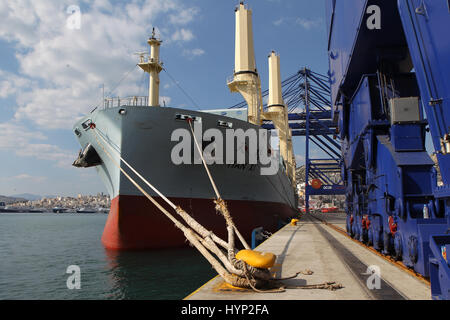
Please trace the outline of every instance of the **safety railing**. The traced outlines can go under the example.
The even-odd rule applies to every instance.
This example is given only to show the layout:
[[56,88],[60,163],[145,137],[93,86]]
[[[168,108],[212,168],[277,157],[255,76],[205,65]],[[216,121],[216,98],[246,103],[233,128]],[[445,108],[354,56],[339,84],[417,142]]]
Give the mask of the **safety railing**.
[[118,107],[136,106],[140,107],[141,106],[143,107],[148,106],[148,96],[130,96],[132,97],[119,98],[121,97],[108,98],[104,99],[104,101],[103,108],[106,109]]
[[229,76],[228,76],[226,80],[227,82],[227,84],[229,84],[233,82],[235,78],[235,76],[233,75]]

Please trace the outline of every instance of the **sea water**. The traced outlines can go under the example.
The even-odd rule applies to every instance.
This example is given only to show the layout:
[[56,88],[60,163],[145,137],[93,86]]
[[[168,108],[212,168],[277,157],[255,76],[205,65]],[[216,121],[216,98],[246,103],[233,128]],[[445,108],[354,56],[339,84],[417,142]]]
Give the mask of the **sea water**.
[[[0,213],[0,299],[37,299],[41,300],[66,299],[124,299],[175,300],[182,299],[216,275],[207,261],[193,248],[189,247],[180,249],[124,252],[106,250],[101,243],[101,235],[107,218],[107,214],[87,214],[19,213]],[[79,290],[72,285],[75,280],[79,280]],[[79,273],[72,270],[69,266],[75,266]]]

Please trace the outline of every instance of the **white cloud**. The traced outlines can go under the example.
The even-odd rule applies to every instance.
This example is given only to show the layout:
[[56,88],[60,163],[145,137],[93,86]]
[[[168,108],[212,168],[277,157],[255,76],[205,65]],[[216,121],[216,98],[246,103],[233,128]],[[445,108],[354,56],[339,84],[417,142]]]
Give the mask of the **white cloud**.
[[203,49],[197,48],[192,50],[191,51],[190,53],[195,56],[200,56],[206,53],[205,52]]
[[48,138],[40,132],[31,132],[26,128],[15,123],[10,122],[8,123],[0,123],[0,150],[18,148],[26,144],[30,141],[40,141],[45,140]]
[[300,17],[296,18],[288,17],[282,17],[272,22],[275,26],[279,27],[279,26],[287,24],[291,26],[296,25],[302,27],[303,29],[310,30],[321,26],[324,24],[324,20],[321,18],[308,18]]
[[[134,0],[127,3],[121,2],[112,4],[110,0],[81,1],[81,30],[71,30],[66,27],[67,14],[66,9],[73,4],[73,0],[51,1],[16,0],[0,2],[0,39],[14,43],[17,49],[16,54],[20,69],[20,75],[6,79],[0,73],[0,98],[16,95],[17,108],[15,114],[15,120],[20,121],[29,120],[46,129],[61,128],[71,128],[73,123],[82,115],[92,110],[101,100],[102,90],[98,87],[104,82],[106,94],[115,86],[118,80],[136,64],[137,58],[133,53],[147,47],[145,40],[149,37],[152,26],[160,22],[159,17],[168,15],[170,19],[162,19],[160,33],[165,40],[165,45],[169,46],[175,42],[187,42],[195,38],[193,32],[185,26],[195,18],[199,10],[189,7],[179,0]],[[136,94],[139,89],[140,70],[135,69],[114,94],[122,96]]]
[[21,89],[26,88],[30,88],[33,82],[28,79],[9,72],[7,72],[0,70],[0,98],[8,98],[8,97],[16,94]]
[[300,17],[296,19],[295,23],[305,29],[309,30],[320,26],[324,23],[323,20],[324,19],[318,18],[313,19],[307,18],[302,18]]
[[0,178],[1,180],[6,181],[13,181],[20,180],[24,182],[25,181],[38,183],[46,181],[47,179],[46,177],[38,176],[34,176],[27,174],[24,174],[26,173],[11,177]]
[[185,49],[182,54],[190,59],[194,59],[193,58],[201,56],[205,54],[205,51],[203,49],[199,48],[194,48],[196,49]]
[[192,22],[199,12],[199,8],[186,8],[188,9],[180,10],[178,13],[169,15],[169,19],[170,23],[184,25],[189,23]]
[[22,157],[29,157],[41,160],[48,160],[53,162],[60,167],[69,167],[74,159],[73,151],[64,150],[57,146],[45,143],[44,143],[48,138],[43,133],[31,131],[23,126],[13,122],[9,122],[7,123],[0,123],[0,149],[5,153],[10,153],[10,152]]
[[182,28],[178,30],[172,35],[171,40],[176,41],[189,41],[193,39],[194,37],[193,32],[188,29]]
[[275,26],[279,26],[285,22],[285,18],[281,18],[279,19],[274,21],[273,23]]
[[18,156],[28,157],[32,157],[41,160],[46,160],[54,162],[60,167],[70,167],[75,157],[74,156],[73,152],[64,150],[57,146],[48,144],[29,144],[15,151]]

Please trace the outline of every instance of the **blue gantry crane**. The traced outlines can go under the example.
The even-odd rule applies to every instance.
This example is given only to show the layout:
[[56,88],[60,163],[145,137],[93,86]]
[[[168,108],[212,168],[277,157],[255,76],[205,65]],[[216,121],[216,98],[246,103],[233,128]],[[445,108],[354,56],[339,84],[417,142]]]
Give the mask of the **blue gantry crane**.
[[[450,247],[450,38],[447,33],[450,28],[450,0],[327,0],[327,22],[329,33],[328,41],[331,91],[331,118],[337,120],[343,160],[342,165],[342,176],[346,189],[347,231],[350,235],[399,260],[425,277],[430,277],[432,297],[436,299],[450,299],[450,269],[447,253]],[[435,163],[425,148],[428,131],[434,147],[432,156],[436,158],[441,177],[439,184]]]
[[[306,68],[299,71],[301,82],[299,86],[301,99],[300,112],[296,113],[291,112],[289,116],[291,121],[295,120],[299,120],[303,121],[304,130],[293,130],[293,136],[305,136],[305,211],[310,212],[310,196],[325,195],[340,195],[345,194],[345,187],[342,179],[335,179],[339,176],[341,165],[343,161],[340,149],[340,142],[337,132],[337,126],[332,117],[331,100],[331,91],[328,77],[316,73]],[[323,155],[321,158],[312,157],[311,146],[316,147],[316,150],[321,150]],[[296,124],[290,123],[291,128]]]
[[[306,149],[306,209],[310,195],[329,194],[346,194],[347,230],[349,235],[402,262],[417,273],[430,278],[432,299],[450,299],[450,265],[447,253],[450,247],[450,38],[446,33],[450,28],[450,0],[326,0],[328,33],[329,75],[324,76],[303,68],[283,82],[283,97],[289,109],[289,120],[293,136],[304,136]],[[312,159],[310,149],[312,144],[329,156],[325,159]],[[342,183],[330,180],[328,173],[341,172]],[[309,183],[313,179],[320,180],[322,185],[315,188]],[[267,129],[275,128],[269,121],[262,126]],[[426,141],[431,138],[432,150],[427,150]],[[234,107],[245,107],[244,101]]]
[[[337,123],[332,119],[331,98],[331,90],[328,76],[313,71],[305,67],[300,70],[282,82],[282,88],[283,98],[289,110],[289,123],[293,137],[305,137],[305,210],[309,212],[309,202],[310,196],[323,195],[345,195],[345,188],[342,179],[336,179],[341,171],[342,157],[340,149],[341,142],[337,133]],[[271,121],[265,121],[262,127],[269,130],[276,129]],[[319,150],[323,156],[314,159],[312,149]],[[246,108],[246,102],[244,101],[230,108]],[[263,99],[268,95],[268,89],[262,93]],[[311,184],[313,180],[320,181],[319,185]],[[264,105],[265,110],[268,105]]]

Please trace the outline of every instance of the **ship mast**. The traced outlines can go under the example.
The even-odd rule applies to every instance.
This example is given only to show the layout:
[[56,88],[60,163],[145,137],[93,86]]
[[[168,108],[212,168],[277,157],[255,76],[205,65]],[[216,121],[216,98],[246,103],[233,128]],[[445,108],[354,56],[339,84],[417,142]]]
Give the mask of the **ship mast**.
[[151,48],[149,57],[147,62],[144,61],[144,57],[142,55],[138,66],[149,74],[150,79],[149,84],[149,98],[148,102],[151,107],[160,107],[159,98],[159,87],[160,83],[159,74],[162,70],[162,64],[159,60],[159,56],[160,46],[162,42],[155,37],[155,28],[153,28],[152,36],[147,42]]

